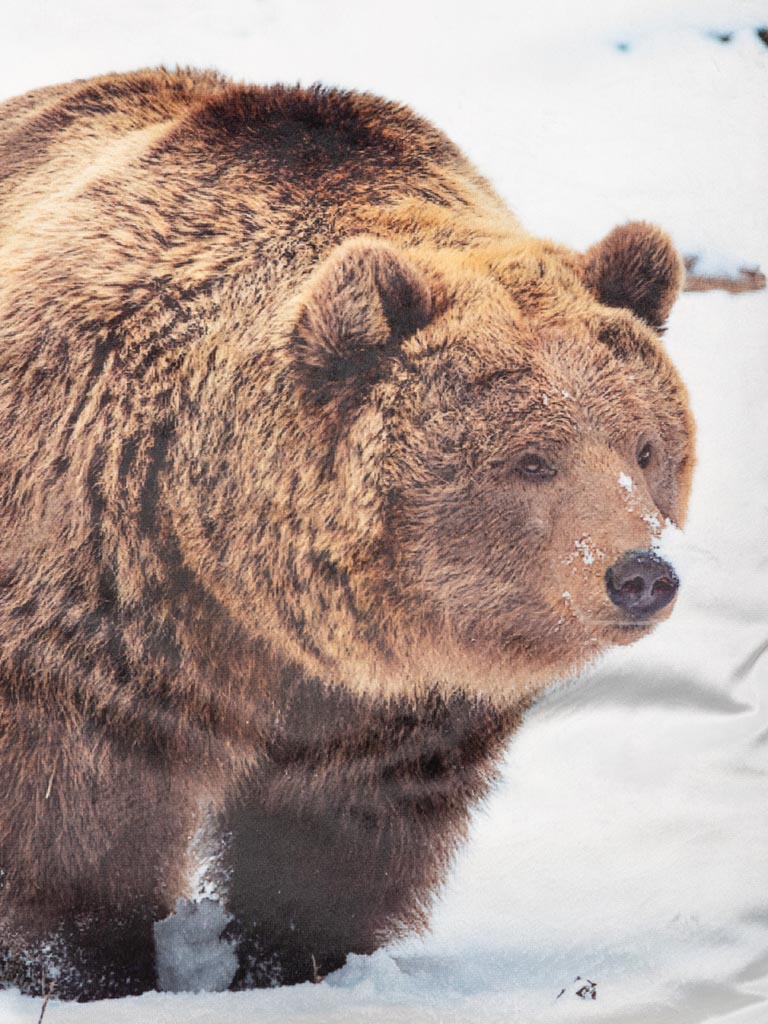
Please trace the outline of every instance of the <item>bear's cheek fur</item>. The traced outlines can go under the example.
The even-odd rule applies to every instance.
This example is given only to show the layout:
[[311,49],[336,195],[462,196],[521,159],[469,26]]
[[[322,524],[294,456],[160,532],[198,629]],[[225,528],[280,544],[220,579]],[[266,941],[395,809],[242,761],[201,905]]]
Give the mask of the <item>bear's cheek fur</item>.
[[546,518],[532,511],[531,504],[508,487],[478,486],[459,489],[424,484],[404,502],[393,536],[401,594],[408,594],[413,614],[431,620],[435,643],[449,649],[456,664],[469,655],[489,673],[496,669],[513,681],[523,680],[533,667],[563,661],[562,640],[553,636],[558,616],[545,539],[551,528]]
[[650,550],[665,521],[639,469],[631,479],[631,466],[604,443],[585,443],[553,482],[498,481],[491,473],[473,487],[457,488],[423,483],[405,502],[394,544],[401,557],[401,571],[417,608],[431,608],[447,644],[473,652],[477,659],[505,666],[513,678],[542,663],[561,674],[570,671],[609,644],[629,642],[652,625],[627,623],[608,595],[605,570],[629,551]]

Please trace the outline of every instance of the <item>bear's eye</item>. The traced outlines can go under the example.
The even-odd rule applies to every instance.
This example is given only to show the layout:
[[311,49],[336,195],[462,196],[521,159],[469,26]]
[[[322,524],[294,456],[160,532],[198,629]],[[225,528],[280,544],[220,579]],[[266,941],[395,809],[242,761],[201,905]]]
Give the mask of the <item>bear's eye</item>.
[[653,450],[650,443],[645,443],[642,448],[638,451],[637,458],[637,464],[644,470],[649,464],[651,460]]
[[519,459],[516,464],[516,469],[518,473],[526,478],[536,480],[547,480],[553,478],[557,471],[543,458],[536,454],[526,454]]

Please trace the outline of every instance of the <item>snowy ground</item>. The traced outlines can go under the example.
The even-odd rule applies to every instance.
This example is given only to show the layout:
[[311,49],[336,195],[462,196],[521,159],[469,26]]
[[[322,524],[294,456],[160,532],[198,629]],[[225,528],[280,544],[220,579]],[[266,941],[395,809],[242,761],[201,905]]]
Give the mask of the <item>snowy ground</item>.
[[[613,1024],[768,1020],[768,707],[768,545],[768,292],[685,294],[674,312],[666,342],[689,385],[699,428],[700,460],[684,544],[676,557],[684,581],[676,613],[652,637],[611,655],[585,678],[551,695],[536,709],[510,748],[504,783],[476,817],[474,833],[434,914],[431,935],[352,962],[321,985],[239,994],[157,995],[93,1005],[48,1003],[44,1024],[214,1024],[218,1022],[490,1022],[609,1021]],[[213,66],[249,81],[315,81],[364,88],[408,102],[448,131],[499,187],[532,231],[584,247],[627,218],[655,219],[669,229],[685,253],[700,253],[713,264],[768,264],[768,134],[765,129],[768,51],[753,29],[768,25],[768,0],[618,0],[453,3],[446,0],[242,0],[110,3],[94,0],[7,0],[0,14],[0,98],[53,81],[162,62]],[[37,1022],[41,1001],[1,992],[0,1022]],[[597,999],[579,998],[577,976],[595,983]]]

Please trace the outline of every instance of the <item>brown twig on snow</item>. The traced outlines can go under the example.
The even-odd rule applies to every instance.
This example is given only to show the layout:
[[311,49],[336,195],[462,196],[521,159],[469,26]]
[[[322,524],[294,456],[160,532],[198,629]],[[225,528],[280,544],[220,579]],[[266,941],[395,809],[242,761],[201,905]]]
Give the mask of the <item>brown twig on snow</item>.
[[38,1020],[38,1024],[42,1024],[43,1019],[48,1002],[50,997],[50,992],[44,997],[40,1013]]
[[311,957],[312,969],[312,983],[317,984],[324,980],[324,976],[319,973],[315,956],[312,953]]
[[42,1024],[45,1013],[48,1003],[55,988],[55,979],[51,981],[48,991],[46,992],[45,968],[43,967],[42,971],[41,986],[43,1000],[38,1020],[38,1024]]
[[684,260],[686,272],[684,291],[723,290],[732,293],[739,293],[764,289],[766,285],[766,277],[758,267],[741,267],[735,275],[716,275],[696,274],[695,268],[698,256],[686,256]]

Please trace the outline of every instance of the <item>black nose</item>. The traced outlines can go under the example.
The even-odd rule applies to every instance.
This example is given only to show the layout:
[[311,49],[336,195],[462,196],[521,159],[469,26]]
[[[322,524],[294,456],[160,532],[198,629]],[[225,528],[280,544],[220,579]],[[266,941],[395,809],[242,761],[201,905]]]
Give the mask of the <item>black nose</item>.
[[642,618],[654,615],[673,600],[679,585],[679,580],[672,566],[651,551],[630,551],[623,556],[606,571],[606,588],[612,601],[635,618]]

